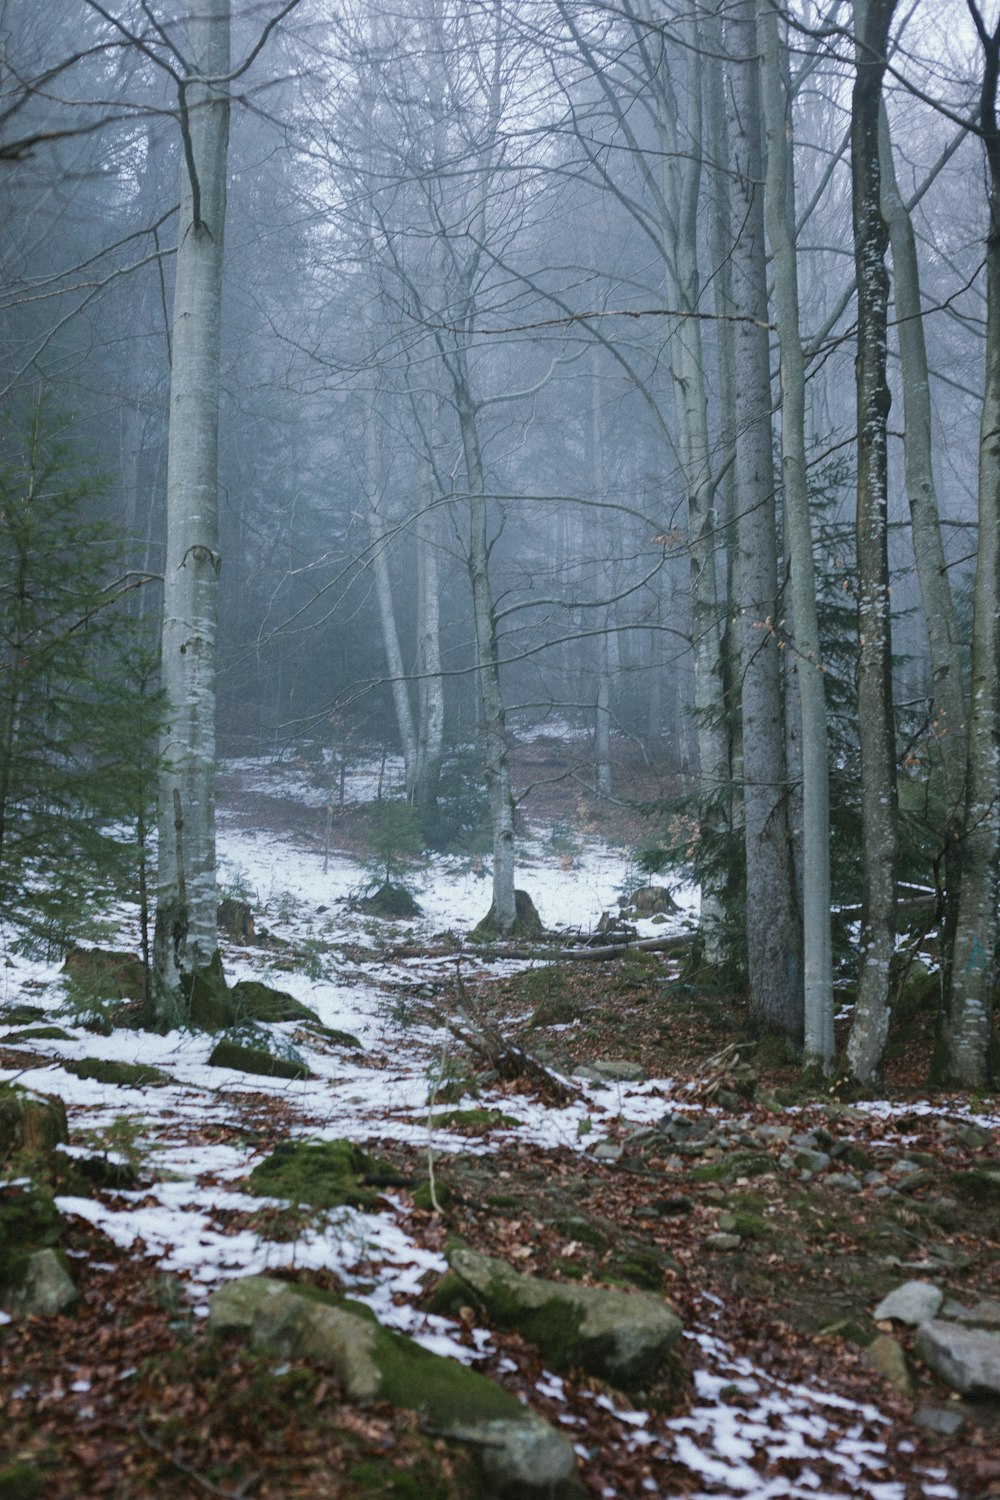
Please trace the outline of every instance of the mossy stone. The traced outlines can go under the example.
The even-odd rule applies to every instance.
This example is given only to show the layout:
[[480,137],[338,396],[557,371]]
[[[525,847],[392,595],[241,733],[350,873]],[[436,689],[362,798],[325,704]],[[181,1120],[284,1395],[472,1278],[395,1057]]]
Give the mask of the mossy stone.
[[294,998],[291,994],[274,988],[260,981],[242,980],[232,986],[227,995],[240,1022],[253,1021],[270,1024],[288,1022],[318,1022],[319,1018],[314,1011]]
[[64,1069],[80,1079],[124,1087],[161,1087],[169,1085],[172,1081],[168,1075],[153,1066],[92,1057],[62,1063]]
[[[415,1207],[428,1212],[435,1211],[431,1193],[431,1185],[428,1179],[414,1187],[411,1194]],[[452,1189],[443,1181],[435,1180],[435,1193],[438,1205],[442,1210],[447,1209],[452,1204],[454,1196]]]
[[43,1495],[43,1480],[41,1474],[33,1465],[26,1463],[17,1463],[0,1468],[0,1500],[36,1500]]
[[421,915],[422,909],[413,894],[407,887],[386,880],[375,890],[357,900],[357,906],[362,910],[376,916],[388,919],[410,919]]
[[363,1050],[363,1044],[355,1035],[336,1028],[331,1028],[321,1024],[309,1026],[312,1033],[335,1045],[352,1049]]
[[961,1200],[990,1205],[1000,1205],[1000,1170],[975,1169],[953,1173],[949,1179],[951,1191]]
[[380,1198],[378,1192],[365,1184],[366,1176],[380,1174],[381,1165],[349,1140],[334,1140],[326,1142],[288,1142],[278,1146],[272,1154],[254,1167],[246,1184],[252,1193],[286,1199],[324,1209],[345,1205],[369,1208]]
[[544,928],[530,895],[519,888],[515,893],[515,920],[509,932],[502,932],[497,926],[495,905],[491,905],[488,913],[476,926],[470,935],[474,941],[492,941],[498,938],[539,938],[544,936]]
[[449,1110],[433,1116],[432,1125],[473,1136],[488,1134],[491,1130],[501,1128],[517,1128],[520,1123],[517,1119],[499,1111],[486,1108],[473,1108],[465,1110],[457,1109]]
[[145,973],[142,961],[136,954],[97,948],[89,949],[73,948],[68,951],[61,972],[67,975],[70,993],[88,999],[143,1001],[145,993]]
[[56,1145],[68,1141],[68,1127],[65,1105],[58,1096],[33,1094],[14,1084],[0,1084],[0,1164],[10,1161],[29,1162],[48,1155]]
[[54,1025],[44,1025],[10,1033],[3,1038],[4,1044],[17,1044],[37,1040],[73,1040],[72,1036],[61,1027]]
[[1,1017],[4,1024],[13,1025],[23,1025],[47,1020],[47,1013],[43,1008],[27,1004],[15,1004],[4,1009]]
[[293,1080],[305,1080],[314,1076],[304,1063],[292,1059],[279,1057],[261,1048],[249,1046],[227,1039],[222,1039],[217,1042],[208,1059],[209,1065],[228,1068],[255,1075]]
[[18,1289],[24,1281],[30,1257],[35,1251],[56,1247],[61,1234],[62,1222],[50,1192],[29,1182],[0,1185],[0,1299]]
[[662,1289],[663,1280],[664,1260],[656,1251],[641,1247],[634,1247],[618,1260],[614,1265],[615,1279],[619,1279],[648,1291],[658,1292]]
[[237,1012],[226,982],[220,953],[216,949],[207,965],[197,969],[186,981],[187,1020],[194,1029],[214,1033],[236,1024]]
[[550,1220],[551,1225],[565,1238],[599,1251],[605,1250],[609,1244],[609,1238],[587,1219],[578,1217],[565,1217]]

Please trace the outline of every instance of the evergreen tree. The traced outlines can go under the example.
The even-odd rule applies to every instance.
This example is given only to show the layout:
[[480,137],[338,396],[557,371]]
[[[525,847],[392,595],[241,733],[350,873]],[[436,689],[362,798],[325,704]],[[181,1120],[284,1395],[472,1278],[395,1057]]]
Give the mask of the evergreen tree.
[[23,439],[7,436],[8,461],[0,469],[0,919],[19,934],[56,947],[81,930],[89,913],[128,883],[143,885],[144,871],[136,872],[136,844],[143,851],[158,711],[151,662],[141,649],[138,622],[124,606],[132,585],[122,575],[122,544],[105,525],[91,518],[98,485],[80,474],[68,451],[35,428]]

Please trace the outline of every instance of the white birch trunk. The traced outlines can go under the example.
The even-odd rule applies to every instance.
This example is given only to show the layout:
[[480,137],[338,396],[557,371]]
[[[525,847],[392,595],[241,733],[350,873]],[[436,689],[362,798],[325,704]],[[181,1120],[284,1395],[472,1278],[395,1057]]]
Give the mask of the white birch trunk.
[[961,858],[961,884],[940,1056],[935,1062],[945,1082],[967,1088],[984,1088],[994,1081],[992,1006],[996,974],[998,871],[1000,864],[1000,130],[997,119],[997,92],[1000,69],[1000,23],[992,34],[981,31],[985,60],[980,117],[989,173],[988,199],[986,368],[979,455],[979,527],[975,585],[967,759],[968,781]]
[[[418,573],[417,663],[419,676],[417,770],[414,796],[419,807],[424,811],[434,803],[443,751],[445,711],[440,645],[440,599],[438,513],[429,505],[419,514],[417,522]],[[431,481],[431,501],[436,497],[436,489]]]
[[887,422],[891,398],[886,380],[888,277],[884,261],[888,231],[881,215],[878,128],[887,40],[895,0],[861,0],[855,4],[856,74],[852,111],[853,214],[858,307],[857,404],[858,443],[856,536],[858,593],[858,711],[861,760],[862,900],[858,995],[847,1047],[847,1065],[853,1078],[867,1084],[879,1075],[888,1031],[896,935],[897,791],[891,672],[891,603],[887,549]]
[[740,0],[730,9],[726,32],[729,67],[729,131],[733,198],[732,219],[737,235],[731,258],[733,303],[740,320],[735,326],[736,468],[739,630],[742,689],[744,839],[746,855],[746,923],[751,1015],[758,1026],[801,1039],[803,1023],[801,938],[788,819],[781,662],[775,625],[777,605],[777,548],[772,451],[771,406],[758,78],[758,48],[753,0]]
[[830,888],[829,789],[827,714],[818,620],[805,445],[805,370],[800,329],[798,281],[794,232],[795,210],[789,89],[781,60],[786,56],[780,35],[775,0],[758,0],[758,23],[767,142],[766,219],[773,260],[775,322],[779,339],[781,398],[781,449],[784,531],[789,560],[794,634],[794,672],[801,708],[802,835],[801,881],[802,891],[804,999],[804,1063],[818,1063],[825,1074],[831,1070],[834,1054]]
[[216,627],[219,557],[217,485],[220,341],[229,103],[226,87],[210,88],[198,79],[225,76],[229,70],[229,0],[192,0],[188,22],[189,57],[194,77],[184,88],[191,160],[183,166],[173,309],[167,488],[167,526],[162,634],[162,679],[166,708],[160,804],[156,958],[163,982],[174,991],[181,977],[207,965],[217,949],[214,804]]

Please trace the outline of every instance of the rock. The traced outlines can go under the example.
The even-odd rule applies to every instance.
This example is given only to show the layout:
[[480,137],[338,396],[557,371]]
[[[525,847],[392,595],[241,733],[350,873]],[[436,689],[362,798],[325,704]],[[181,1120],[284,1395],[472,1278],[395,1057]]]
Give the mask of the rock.
[[254,942],[254,920],[252,908],[248,902],[233,898],[225,898],[217,905],[217,925],[230,939],[237,941]]
[[963,1145],[973,1150],[985,1149],[993,1144],[993,1136],[991,1132],[978,1126],[969,1124],[962,1127],[956,1132],[956,1139]]
[[170,1076],[153,1066],[108,1059],[90,1057],[74,1061],[65,1061],[62,1065],[65,1071],[81,1079],[122,1087],[163,1087],[172,1083]]
[[866,1349],[866,1357],[874,1369],[896,1390],[904,1396],[913,1396],[913,1382],[907,1364],[904,1350],[897,1340],[887,1335],[878,1335]]
[[247,1185],[248,1190],[254,1194],[286,1199],[294,1203],[304,1203],[322,1209],[345,1205],[362,1208],[374,1206],[381,1196],[365,1179],[376,1177],[384,1184],[389,1177],[398,1186],[406,1181],[346,1139],[323,1142],[311,1141],[285,1142],[251,1170]]
[[44,1485],[41,1473],[30,1463],[15,1463],[0,1468],[0,1500],[39,1500],[44,1492]]
[[741,1235],[729,1232],[716,1232],[708,1235],[704,1241],[705,1246],[713,1251],[726,1252],[739,1248],[742,1243]]
[[49,1317],[62,1313],[77,1301],[79,1294],[57,1251],[50,1247],[27,1254],[21,1285],[5,1294],[5,1303],[8,1310],[15,1314]]
[[874,1310],[873,1317],[876,1321],[889,1319],[916,1326],[936,1317],[944,1299],[942,1291],[930,1282],[918,1280],[911,1280],[896,1288],[884,1297]]
[[915,1425],[944,1436],[954,1436],[965,1424],[965,1419],[962,1413],[953,1407],[946,1408],[923,1406],[915,1414],[913,1420]]
[[0,1184],[0,1305],[13,1309],[30,1277],[45,1271],[44,1265],[32,1267],[32,1257],[36,1252],[53,1249],[58,1243],[62,1226],[61,1218],[50,1193],[26,1179]]
[[277,1056],[260,1048],[245,1045],[223,1038],[217,1043],[208,1059],[209,1065],[227,1068],[260,1076],[299,1080],[310,1079],[313,1075],[303,1062]]
[[824,1180],[826,1187],[842,1191],[859,1192],[862,1186],[860,1179],[852,1173],[831,1173]]
[[962,1201],[970,1201],[991,1205],[1000,1205],[1000,1170],[973,1169],[952,1174],[949,1185],[954,1195]]
[[56,1145],[69,1141],[65,1104],[58,1096],[36,1094],[15,1085],[0,1083],[0,1165],[16,1159],[17,1163],[26,1163],[48,1155]]
[[319,1018],[314,1011],[295,999],[291,994],[274,988],[260,981],[244,980],[232,985],[229,995],[239,1022],[281,1023],[286,1022],[318,1022]]
[[494,1321],[502,1328],[515,1328],[528,1340],[536,1344],[546,1359],[557,1368],[577,1366],[626,1390],[640,1388],[653,1379],[681,1334],[681,1322],[663,1299],[642,1292],[628,1293],[557,1282],[521,1275],[502,1261],[462,1247],[449,1256],[452,1269],[484,1303]]
[[623,900],[620,904],[622,910],[640,917],[644,917],[667,913],[674,913],[680,910],[666,886],[650,885],[638,889],[628,898]]
[[270,1347],[285,1356],[320,1363],[334,1370],[348,1400],[359,1402],[378,1400],[419,1412],[423,1420],[443,1436],[471,1447],[490,1492],[501,1500],[568,1500],[581,1494],[572,1444],[511,1394],[456,1361],[430,1353],[405,1336],[383,1328],[366,1306],[266,1277],[249,1277],[220,1288],[210,1299],[209,1330],[218,1333],[238,1331],[249,1335],[254,1345]]
[[67,953],[61,972],[68,976],[70,992],[78,999],[143,1001],[145,993],[145,974],[142,959],[132,953],[112,950],[72,948]]
[[946,1311],[945,1315],[960,1323],[986,1329],[1000,1330],[1000,1300],[992,1298],[983,1298],[971,1308],[959,1306],[952,1312]]
[[609,1141],[602,1141],[594,1148],[593,1155],[594,1159],[611,1164],[615,1163],[621,1159],[624,1153],[621,1146]]
[[794,1165],[801,1170],[814,1174],[826,1168],[831,1163],[831,1157],[826,1151],[804,1147],[800,1147],[795,1150],[793,1157]]
[[919,1357],[948,1384],[964,1394],[1000,1396],[1000,1337],[994,1334],[937,1320],[931,1320],[922,1324],[917,1335],[915,1347]]
[[935,1180],[935,1172],[928,1168],[917,1168],[900,1177],[895,1184],[897,1193],[909,1195],[927,1186]]
[[590,1080],[600,1082],[613,1082],[636,1083],[644,1081],[646,1075],[642,1065],[631,1061],[615,1059],[600,1059],[578,1069],[579,1075]]

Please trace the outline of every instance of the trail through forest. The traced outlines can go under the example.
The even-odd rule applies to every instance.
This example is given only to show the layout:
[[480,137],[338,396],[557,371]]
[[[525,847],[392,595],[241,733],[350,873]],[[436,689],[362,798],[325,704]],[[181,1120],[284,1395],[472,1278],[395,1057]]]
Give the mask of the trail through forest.
[[[220,829],[221,875],[229,896],[250,903],[255,933],[223,947],[229,982],[262,980],[305,1008],[293,1020],[250,1027],[245,1036],[310,1076],[274,1079],[209,1063],[218,1038],[198,1031],[156,1035],[127,1028],[129,1002],[68,984],[59,966],[7,955],[0,1018],[0,1077],[64,1099],[71,1129],[53,1179],[79,1305],[57,1318],[0,1319],[0,1461],[41,1475],[44,1496],[464,1494],[462,1472],[441,1440],[402,1410],[351,1403],[321,1370],[214,1341],[205,1329],[210,1293],[233,1278],[262,1273],[350,1294],[386,1324],[493,1377],[571,1437],[587,1494],[598,1496],[869,1497],[873,1500],[1000,1495],[996,1403],[957,1398],[915,1352],[915,1327],[874,1313],[884,1295],[914,1279],[939,1288],[951,1309],[999,1308],[996,1193],[967,1191],[970,1181],[996,1182],[999,1117],[988,1102],[921,1091],[931,1018],[907,1016],[884,1097],[849,1102],[797,1093],[795,1071],[781,1050],[747,1041],[733,997],[688,988],[672,956],[637,952],[607,963],[563,964],[504,959],[460,940],[489,906],[488,883],[476,858],[439,857],[412,875],[423,915],[402,923],[374,917],[351,899],[367,878],[356,857],[328,849],[325,796],[302,769],[247,760],[227,766]],[[655,1292],[675,1306],[685,1330],[669,1379],[630,1399],[592,1376],[550,1368],[532,1343],[467,1301],[447,1305],[440,1292],[456,1242],[498,1257],[527,1275]],[[528,829],[519,874],[549,931],[591,931],[634,875],[626,852],[553,823]],[[248,1191],[248,1174],[283,1142],[350,1140],[380,1162],[365,1206],[326,1209]],[[447,1027],[461,1014],[497,1028],[569,1085],[569,1103],[521,1080],[493,1078]],[[685,932],[697,893],[674,888],[675,909],[634,921],[641,936]],[[120,910],[108,946],[139,951],[134,910]],[[83,1192],[75,1166],[97,1158],[113,1169]],[[372,796],[377,769],[346,789],[346,807]]]

